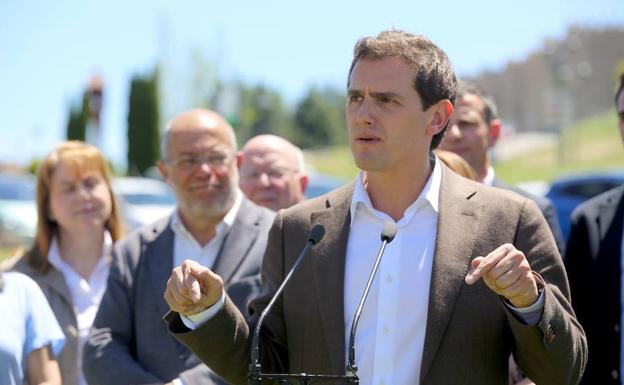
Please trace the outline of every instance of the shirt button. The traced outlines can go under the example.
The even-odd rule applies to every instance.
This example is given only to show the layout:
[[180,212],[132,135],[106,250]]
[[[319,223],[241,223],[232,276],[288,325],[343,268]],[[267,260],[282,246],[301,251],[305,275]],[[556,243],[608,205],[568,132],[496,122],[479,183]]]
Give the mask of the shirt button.
[[612,369],[611,375],[613,379],[617,379],[619,376],[618,371],[614,369],[613,371]]
[[617,324],[615,324],[614,327],[614,331],[617,333],[619,333],[620,329],[620,326]]
[[386,325],[384,325],[383,330],[383,334],[386,335],[390,332],[390,330],[388,326]]
[[386,278],[386,282],[388,283],[392,283],[393,281],[393,277],[390,275],[389,274]]

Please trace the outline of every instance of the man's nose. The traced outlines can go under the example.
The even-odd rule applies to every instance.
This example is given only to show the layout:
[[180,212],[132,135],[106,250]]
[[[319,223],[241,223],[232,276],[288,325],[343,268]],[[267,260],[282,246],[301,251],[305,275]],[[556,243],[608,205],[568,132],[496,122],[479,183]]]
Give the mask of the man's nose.
[[461,136],[461,131],[458,126],[457,124],[451,123],[449,126],[445,135],[445,138],[454,139],[459,139]]
[[264,187],[269,186],[270,186],[270,178],[267,172],[263,172],[259,174],[258,181],[260,185]]
[[374,121],[374,117],[372,111],[372,106],[370,100],[366,97],[355,109],[354,114],[355,122],[359,124],[368,125],[372,125]]

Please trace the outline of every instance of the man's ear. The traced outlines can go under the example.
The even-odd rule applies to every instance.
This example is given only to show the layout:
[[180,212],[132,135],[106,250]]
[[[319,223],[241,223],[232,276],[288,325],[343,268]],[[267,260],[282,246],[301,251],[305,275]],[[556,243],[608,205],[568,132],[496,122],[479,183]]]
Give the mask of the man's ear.
[[236,158],[237,168],[240,170],[241,167],[243,162],[243,155],[242,151],[238,151],[235,156]]
[[308,175],[304,174],[303,174],[299,177],[299,181],[301,188],[302,193],[305,194],[306,191],[308,186],[309,180]]
[[166,167],[166,166],[162,160],[158,160],[156,164],[159,171],[163,179],[164,180],[166,181],[168,177],[168,171]]
[[490,122],[489,126],[488,137],[488,145],[489,147],[493,147],[496,143],[500,136],[502,128],[502,121],[499,119],[494,119]]
[[430,107],[428,111],[430,111],[429,124],[430,135],[433,136],[439,133],[443,130],[453,113],[454,109],[453,105],[447,98],[438,102],[434,105]]

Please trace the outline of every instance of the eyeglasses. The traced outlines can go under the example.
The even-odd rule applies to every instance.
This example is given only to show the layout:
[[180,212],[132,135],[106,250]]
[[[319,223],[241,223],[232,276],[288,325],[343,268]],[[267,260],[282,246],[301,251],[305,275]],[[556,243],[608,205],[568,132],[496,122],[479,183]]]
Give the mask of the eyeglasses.
[[165,160],[165,162],[179,169],[187,171],[193,170],[204,164],[208,164],[211,170],[220,171],[224,171],[227,167],[229,163],[230,157],[224,154],[212,154],[208,155],[185,155],[175,159],[169,160]]
[[259,180],[264,174],[272,181],[283,180],[284,176],[290,173],[296,172],[297,170],[290,169],[286,168],[274,168],[268,170],[262,171],[258,170],[254,170],[246,172],[241,171],[241,178],[248,180]]

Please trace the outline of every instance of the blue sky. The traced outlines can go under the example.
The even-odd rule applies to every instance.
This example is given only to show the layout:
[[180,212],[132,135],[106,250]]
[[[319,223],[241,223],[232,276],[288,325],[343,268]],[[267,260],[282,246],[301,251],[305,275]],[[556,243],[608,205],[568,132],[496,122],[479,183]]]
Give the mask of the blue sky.
[[451,1],[362,1],[318,0],[306,2],[280,0],[215,2],[210,0],[190,1],[138,0],[134,1],[0,0],[0,161],[24,164],[34,157],[43,156],[64,136],[69,104],[76,100],[91,75],[96,72],[105,79],[102,150],[118,167],[125,164],[125,134],[129,80],[132,74],[149,72],[158,60],[163,60],[169,73],[169,80],[165,95],[168,106],[163,121],[177,111],[192,107],[188,94],[192,90],[191,57],[194,51],[213,63],[218,76],[231,79],[238,78],[253,84],[263,83],[280,91],[291,106],[312,85],[344,87],[353,46],[357,38],[392,27],[426,35],[446,51],[460,76],[471,75],[485,69],[498,69],[510,60],[518,60],[541,45],[544,38],[560,38],[572,22],[590,25],[624,25],[624,7],[621,0],[527,0],[520,2],[497,0]]

